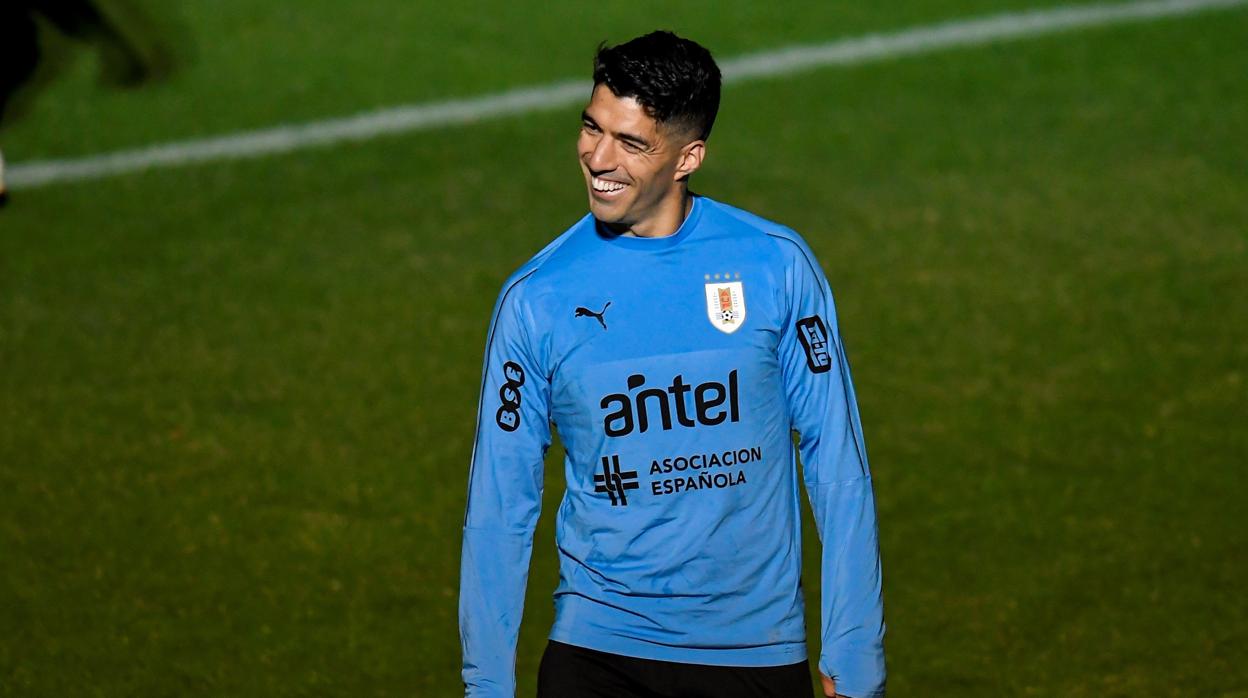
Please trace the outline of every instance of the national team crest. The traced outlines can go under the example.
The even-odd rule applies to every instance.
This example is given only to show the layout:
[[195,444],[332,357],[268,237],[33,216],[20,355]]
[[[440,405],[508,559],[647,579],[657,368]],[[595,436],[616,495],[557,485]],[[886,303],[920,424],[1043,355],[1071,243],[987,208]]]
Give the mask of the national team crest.
[[746,317],[746,309],[743,290],[743,283],[739,281],[710,282],[705,284],[708,318],[713,326],[720,331],[731,334],[741,327]]

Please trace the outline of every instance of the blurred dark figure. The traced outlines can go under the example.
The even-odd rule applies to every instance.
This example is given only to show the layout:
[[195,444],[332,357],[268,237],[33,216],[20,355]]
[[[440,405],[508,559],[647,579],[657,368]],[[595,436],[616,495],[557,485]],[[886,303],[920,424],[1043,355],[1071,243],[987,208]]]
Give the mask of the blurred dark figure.
[[[11,119],[13,98],[21,88],[31,81],[44,55],[40,47],[38,17],[69,38],[91,44],[101,55],[101,80],[107,84],[119,87],[133,87],[164,74],[170,65],[166,52],[156,45],[147,46],[143,51],[94,0],[0,0],[0,128],[7,118]],[[8,200],[3,177],[3,156],[0,152],[0,207]]]

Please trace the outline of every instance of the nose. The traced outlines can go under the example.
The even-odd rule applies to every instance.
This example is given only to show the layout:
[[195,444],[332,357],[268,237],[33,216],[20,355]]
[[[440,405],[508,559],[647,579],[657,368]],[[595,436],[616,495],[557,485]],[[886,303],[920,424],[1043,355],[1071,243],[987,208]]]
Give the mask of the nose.
[[586,165],[593,174],[600,174],[612,171],[617,167],[615,152],[610,139],[602,135],[598,135],[592,145]]

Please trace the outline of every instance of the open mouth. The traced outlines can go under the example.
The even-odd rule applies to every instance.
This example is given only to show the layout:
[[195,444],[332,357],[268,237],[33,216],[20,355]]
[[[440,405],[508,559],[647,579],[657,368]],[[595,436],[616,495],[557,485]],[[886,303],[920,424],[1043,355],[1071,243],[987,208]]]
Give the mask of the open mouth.
[[617,195],[622,191],[627,188],[627,184],[591,176],[591,188],[597,194],[605,197],[609,197]]

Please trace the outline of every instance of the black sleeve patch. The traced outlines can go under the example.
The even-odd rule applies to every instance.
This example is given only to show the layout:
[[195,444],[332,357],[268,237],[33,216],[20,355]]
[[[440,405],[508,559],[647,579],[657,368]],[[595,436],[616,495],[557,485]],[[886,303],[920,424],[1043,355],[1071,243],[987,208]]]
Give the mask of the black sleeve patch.
[[514,431],[520,426],[520,411],[521,397],[519,389],[525,382],[524,369],[516,362],[508,361],[503,365],[503,373],[506,380],[500,388],[499,395],[502,403],[496,414],[496,423],[502,430],[510,432]]
[[828,351],[828,343],[826,327],[820,316],[814,315],[796,321],[796,325],[800,341],[804,349],[808,366],[813,373],[821,373],[829,371],[832,364],[830,355]]

